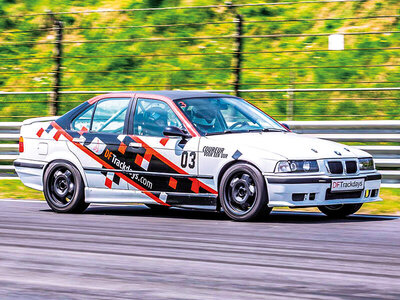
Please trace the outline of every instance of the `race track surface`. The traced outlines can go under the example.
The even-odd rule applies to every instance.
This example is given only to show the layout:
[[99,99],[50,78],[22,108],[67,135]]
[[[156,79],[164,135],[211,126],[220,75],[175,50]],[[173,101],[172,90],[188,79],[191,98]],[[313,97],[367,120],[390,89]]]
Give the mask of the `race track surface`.
[[394,217],[354,216],[345,220],[333,221],[319,214],[287,212],[274,213],[267,221],[255,223],[239,223],[231,221],[218,213],[186,211],[174,209],[164,213],[155,213],[142,206],[127,207],[91,206],[84,215],[65,215],[52,213],[44,202],[0,201],[0,299],[223,299],[400,299],[400,219]]

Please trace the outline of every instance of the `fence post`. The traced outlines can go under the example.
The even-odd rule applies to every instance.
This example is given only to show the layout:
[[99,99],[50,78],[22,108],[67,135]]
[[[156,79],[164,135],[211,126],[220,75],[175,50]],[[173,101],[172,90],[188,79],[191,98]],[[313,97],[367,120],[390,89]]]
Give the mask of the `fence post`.
[[233,81],[235,95],[240,97],[240,91],[239,93],[241,83],[242,61],[242,57],[243,41],[242,37],[243,27],[243,19],[242,15],[236,13],[235,20],[236,27],[235,38],[234,60],[234,83]]
[[[290,121],[294,119],[294,107],[295,95],[294,91],[289,91],[288,94],[289,98],[287,101],[287,111],[286,116],[287,114],[287,120],[291,120]],[[291,69],[290,73],[290,77],[289,79],[290,87],[291,89],[295,89],[295,75],[293,71]]]
[[53,91],[50,96],[49,110],[49,114],[53,116],[58,115],[59,111],[59,93],[61,82],[61,77],[62,57],[63,51],[62,53],[63,25],[62,21],[56,20],[55,18],[54,23],[54,29],[56,34],[55,41],[55,47],[54,51],[55,55],[54,60],[55,64],[54,73],[53,87]]

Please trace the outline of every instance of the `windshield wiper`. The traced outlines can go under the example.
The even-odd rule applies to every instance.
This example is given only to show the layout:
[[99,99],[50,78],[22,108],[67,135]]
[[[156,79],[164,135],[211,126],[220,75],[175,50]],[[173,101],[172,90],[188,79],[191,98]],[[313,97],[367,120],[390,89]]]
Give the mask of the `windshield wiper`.
[[227,130],[222,131],[224,132],[217,132],[205,133],[205,136],[217,135],[224,134],[236,133],[240,133],[247,132],[247,131],[238,130],[240,131],[233,130],[235,131],[231,130],[227,129]]
[[265,132],[287,132],[287,130],[276,128],[263,128],[262,131]]
[[258,129],[239,130],[233,130],[227,129],[222,132],[215,132],[205,133],[205,136],[217,135],[224,134],[238,133],[255,132],[287,132],[287,130],[276,128],[260,128]]
[[250,129],[246,132],[261,132],[265,129],[261,128],[257,128],[259,129]]
[[211,132],[210,133],[206,133],[203,135],[207,136],[218,135],[224,134],[224,132]]

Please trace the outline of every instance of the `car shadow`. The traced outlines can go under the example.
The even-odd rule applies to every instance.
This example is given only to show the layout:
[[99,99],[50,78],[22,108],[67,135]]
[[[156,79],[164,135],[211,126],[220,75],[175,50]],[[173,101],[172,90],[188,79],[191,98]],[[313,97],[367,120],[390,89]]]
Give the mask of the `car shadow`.
[[[153,216],[160,218],[190,219],[222,221],[232,221],[225,214],[213,211],[194,210],[177,208],[173,208],[163,211],[156,211],[149,209],[143,205],[134,205],[130,206],[126,205],[120,206],[113,206],[93,205],[86,210],[84,214],[97,215],[115,215],[124,216],[147,217]],[[375,215],[355,214],[343,219],[332,219],[321,213],[311,212],[287,211],[283,211],[275,210],[268,216],[256,222],[261,223],[336,223],[361,222],[397,220],[399,216],[379,215]]]

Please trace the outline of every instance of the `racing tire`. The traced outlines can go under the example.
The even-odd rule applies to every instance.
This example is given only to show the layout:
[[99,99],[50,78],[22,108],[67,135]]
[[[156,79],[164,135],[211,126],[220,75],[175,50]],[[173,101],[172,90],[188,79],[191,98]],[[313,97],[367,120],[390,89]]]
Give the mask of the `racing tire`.
[[319,206],[318,209],[327,216],[331,218],[344,218],[356,212],[361,208],[363,204],[361,203],[359,204],[341,204],[337,205]]
[[272,208],[268,207],[268,198],[266,182],[260,171],[252,165],[245,163],[237,163],[230,167],[222,176],[219,188],[220,202],[224,212],[227,216],[236,221],[253,221],[266,216],[271,212]]
[[71,164],[65,161],[54,161],[49,164],[45,171],[43,181],[43,192],[46,200],[49,206],[54,212],[61,213],[83,213],[89,205],[89,203],[85,203],[84,190],[84,183],[81,175],[78,169]]

